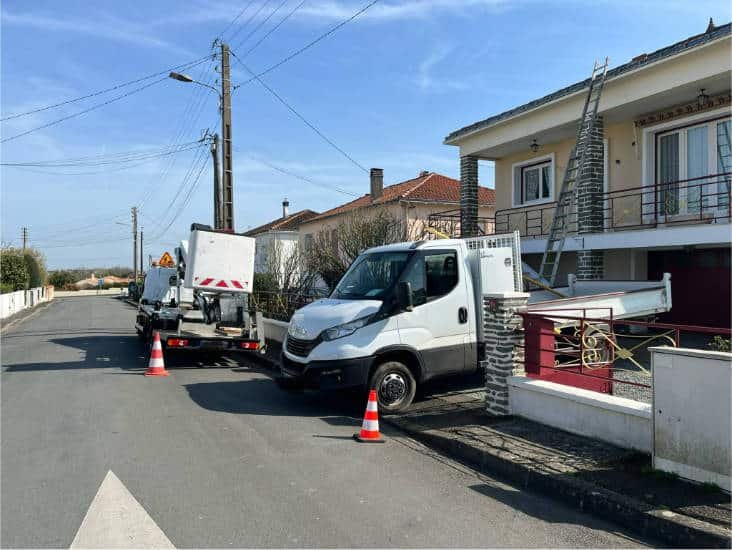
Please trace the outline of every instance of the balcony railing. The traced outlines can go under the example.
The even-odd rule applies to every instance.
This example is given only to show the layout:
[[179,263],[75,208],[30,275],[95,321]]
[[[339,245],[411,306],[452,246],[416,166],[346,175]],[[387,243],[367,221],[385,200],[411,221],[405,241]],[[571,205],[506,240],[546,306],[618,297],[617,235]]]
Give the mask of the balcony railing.
[[[616,231],[662,227],[676,225],[691,225],[717,223],[730,223],[730,213],[732,172],[723,173],[652,185],[611,191],[600,194],[604,231]],[[503,233],[519,230],[522,236],[532,238],[547,238],[556,206],[554,202],[540,205],[497,210],[495,218],[495,233]],[[577,213],[575,208],[568,216],[569,234],[577,232]]]
[[[454,209],[429,215],[427,226],[428,227],[450,237],[460,237],[460,209]],[[496,233],[495,226],[495,218],[491,217],[479,216],[477,220],[478,230],[481,235],[490,235]],[[430,234],[426,237],[434,237],[434,234]]]

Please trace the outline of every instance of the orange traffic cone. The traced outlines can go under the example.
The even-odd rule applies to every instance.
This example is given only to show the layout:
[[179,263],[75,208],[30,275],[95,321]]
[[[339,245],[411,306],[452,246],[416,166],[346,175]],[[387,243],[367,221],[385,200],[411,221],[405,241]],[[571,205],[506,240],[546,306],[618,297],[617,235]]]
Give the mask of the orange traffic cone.
[[154,340],[151,352],[148,368],[144,375],[147,376],[168,376],[169,372],[165,368],[162,347],[159,334],[156,330],[154,336]]
[[379,431],[378,416],[378,408],[376,391],[372,389],[370,391],[362,427],[359,433],[353,436],[358,442],[371,442],[384,443]]

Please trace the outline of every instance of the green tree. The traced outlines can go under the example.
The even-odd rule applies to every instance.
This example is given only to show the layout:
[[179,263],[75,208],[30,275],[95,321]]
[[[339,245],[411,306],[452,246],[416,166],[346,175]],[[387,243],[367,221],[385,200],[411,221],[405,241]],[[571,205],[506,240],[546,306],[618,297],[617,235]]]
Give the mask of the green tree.
[[41,286],[45,283],[46,273],[41,264],[37,255],[27,249],[23,254],[23,258],[29,275],[29,288],[36,288]]
[[0,253],[0,280],[4,288],[9,288],[13,291],[22,290],[29,288],[30,276],[22,251],[14,248],[5,248]]
[[75,278],[71,272],[64,270],[59,270],[51,273],[48,280],[49,284],[53,285],[57,289],[62,289],[66,284],[70,284],[75,282]]

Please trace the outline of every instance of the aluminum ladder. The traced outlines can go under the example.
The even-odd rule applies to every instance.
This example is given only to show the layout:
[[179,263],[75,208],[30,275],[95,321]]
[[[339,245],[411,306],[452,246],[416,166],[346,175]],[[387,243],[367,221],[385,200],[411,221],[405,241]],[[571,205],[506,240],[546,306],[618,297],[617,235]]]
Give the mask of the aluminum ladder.
[[577,133],[577,140],[571,151],[567,165],[549,233],[546,246],[538,273],[539,280],[546,283],[550,286],[554,285],[564,244],[567,236],[572,206],[577,203],[577,184],[583,171],[589,147],[588,140],[596,126],[598,107],[607,72],[608,58],[606,57],[604,63],[595,62]]

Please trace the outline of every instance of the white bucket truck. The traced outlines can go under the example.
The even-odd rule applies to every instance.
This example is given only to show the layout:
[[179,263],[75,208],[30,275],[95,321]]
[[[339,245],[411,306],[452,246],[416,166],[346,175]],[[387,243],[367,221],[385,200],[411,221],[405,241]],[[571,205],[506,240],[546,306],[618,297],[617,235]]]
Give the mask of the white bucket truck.
[[144,291],[138,310],[136,328],[139,335],[149,341],[154,331],[159,331],[163,348],[183,350],[236,351],[265,351],[265,342],[261,312],[250,313],[248,306],[248,295],[253,291],[254,239],[234,233],[216,230],[202,224],[192,224],[189,240],[176,249],[176,267],[163,267],[151,268],[146,276]]
[[[521,291],[523,286],[519,233],[465,239],[451,239],[396,243],[366,250],[354,261],[328,298],[318,300],[296,311],[290,321],[281,356],[281,372],[286,386],[298,385],[312,389],[362,387],[376,389],[380,407],[387,412],[398,412],[408,407],[414,397],[417,384],[438,376],[471,373],[478,368],[482,350],[482,293]],[[545,290],[531,293],[531,308],[572,310],[600,305],[617,311],[616,318],[649,315],[669,310],[671,304],[670,283],[667,276],[660,282],[572,282],[571,288],[556,289],[568,297],[560,299]]]

